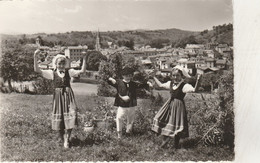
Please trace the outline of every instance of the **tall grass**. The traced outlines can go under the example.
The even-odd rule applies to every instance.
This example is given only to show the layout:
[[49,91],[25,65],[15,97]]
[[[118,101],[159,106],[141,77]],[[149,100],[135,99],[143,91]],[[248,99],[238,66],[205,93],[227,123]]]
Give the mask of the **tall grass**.
[[[196,132],[191,131],[192,133],[190,138],[183,141],[183,148],[176,151],[172,148],[166,149],[160,149],[161,138],[150,130],[151,120],[153,116],[160,107],[153,104],[150,99],[142,100],[138,99],[139,106],[136,112],[136,118],[134,126],[134,135],[118,140],[115,129],[109,130],[105,130],[98,128],[91,133],[84,132],[83,127],[83,122],[79,123],[78,127],[73,130],[71,142],[73,146],[69,149],[64,149],[61,144],[57,142],[57,133],[51,130],[51,121],[50,117],[51,113],[52,99],[52,95],[28,95],[11,93],[13,94],[1,94],[1,126],[0,130],[1,140],[1,161],[189,161],[205,161],[210,160],[214,161],[227,160],[232,160],[235,154],[225,147],[206,147],[202,145],[195,145]],[[88,111],[93,111],[97,108],[98,102],[104,103],[106,101],[108,106],[112,105],[114,98],[105,98],[97,96],[77,96],[76,99],[78,103],[80,114],[84,114]],[[187,97],[196,100],[196,97],[189,96]],[[111,106],[112,109],[116,109]]]

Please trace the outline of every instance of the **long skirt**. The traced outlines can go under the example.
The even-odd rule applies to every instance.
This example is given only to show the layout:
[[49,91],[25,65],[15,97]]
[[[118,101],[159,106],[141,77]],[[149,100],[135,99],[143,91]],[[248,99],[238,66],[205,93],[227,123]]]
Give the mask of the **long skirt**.
[[171,98],[167,100],[167,101],[161,108],[155,116],[153,121],[152,130],[161,135],[163,135],[168,136],[173,138],[174,136],[178,134],[181,138],[184,138],[189,136],[188,127],[187,115],[185,105],[183,101],[178,99],[171,99]]
[[65,88],[67,89],[59,88],[55,88],[54,92],[53,101],[52,123],[52,129],[54,130],[58,130],[71,129],[75,127],[76,127],[77,123],[76,104],[74,94],[71,88],[67,87]]

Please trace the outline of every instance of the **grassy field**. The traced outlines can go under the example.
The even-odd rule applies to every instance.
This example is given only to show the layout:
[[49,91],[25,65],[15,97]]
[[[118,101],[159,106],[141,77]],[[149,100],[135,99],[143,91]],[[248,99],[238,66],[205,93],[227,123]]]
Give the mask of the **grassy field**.
[[[72,147],[69,149],[64,149],[57,141],[57,133],[51,130],[51,122],[50,118],[52,101],[52,95],[35,95],[17,94],[14,93],[10,94],[0,94],[1,101],[1,126],[0,130],[1,138],[1,161],[205,161],[212,160],[210,161],[234,160],[234,153],[226,147],[206,147],[202,145],[195,145],[194,141],[197,136],[190,130],[190,137],[182,142],[183,148],[176,151],[173,148],[163,149],[158,148],[162,139],[149,130],[149,124],[141,119],[139,114],[136,121],[134,135],[130,137],[126,137],[119,141],[116,138],[115,127],[113,131],[101,132],[96,131],[96,134],[87,134],[83,131],[81,122],[72,134]],[[76,95],[76,99],[81,113],[85,113],[86,111],[95,109],[97,102],[106,100],[111,105],[114,98],[106,98],[90,95]],[[150,108],[151,100],[139,100],[139,110],[145,114]],[[191,101],[187,103],[188,107],[194,101]],[[194,98],[193,95],[187,98]],[[148,132],[141,132],[145,130]]]

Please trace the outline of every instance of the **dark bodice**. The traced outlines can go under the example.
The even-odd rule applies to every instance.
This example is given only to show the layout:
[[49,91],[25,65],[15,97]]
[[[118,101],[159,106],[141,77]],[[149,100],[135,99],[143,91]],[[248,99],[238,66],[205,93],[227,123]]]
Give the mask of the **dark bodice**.
[[186,94],[185,93],[184,94],[182,90],[185,84],[184,82],[181,83],[179,87],[175,90],[173,90],[172,85],[173,87],[173,82],[171,82],[170,87],[170,91],[171,97],[172,99],[176,99],[183,100]]
[[59,70],[54,70],[54,78],[53,82],[54,84],[54,88],[61,88],[70,87],[70,78],[68,70],[65,70],[65,76],[63,78],[59,76],[57,72]]
[[[116,79],[116,84],[114,84],[110,81],[108,81],[109,84],[113,86],[117,89],[117,93],[115,99],[114,106],[128,107],[132,107],[137,105],[137,97],[136,90],[140,88],[144,88],[148,89],[149,87],[149,85],[145,83],[139,83],[132,81],[131,80],[128,84],[126,83],[121,79],[117,80]],[[126,102],[122,100],[119,96],[119,93],[122,96],[126,96],[127,94],[130,98],[130,101]]]

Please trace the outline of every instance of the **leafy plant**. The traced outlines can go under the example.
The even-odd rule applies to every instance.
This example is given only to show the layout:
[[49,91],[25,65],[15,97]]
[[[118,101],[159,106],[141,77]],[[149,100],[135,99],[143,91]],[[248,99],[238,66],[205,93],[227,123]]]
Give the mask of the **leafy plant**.
[[1,46],[2,52],[0,63],[0,67],[1,72],[0,74],[3,79],[3,80],[8,82],[9,90],[13,90],[12,89],[11,81],[26,81],[31,80],[36,76],[33,70],[33,50],[32,48],[28,48],[17,43],[16,41],[12,42],[11,41]]
[[51,80],[46,79],[42,77],[39,77],[37,80],[32,83],[34,90],[35,93],[38,94],[43,94],[41,95],[48,94],[52,94],[54,90],[53,87],[53,81]]
[[219,82],[219,87],[217,95],[216,93],[216,98],[205,98],[201,93],[201,103],[196,105],[196,111],[192,113],[192,115],[190,118],[190,122],[195,128],[197,135],[201,137],[200,141],[198,143],[202,142],[207,145],[217,145],[222,144],[227,145],[232,149],[234,145],[234,115],[233,108],[234,110],[233,103],[234,98],[233,77],[233,69],[222,74],[217,82]]

